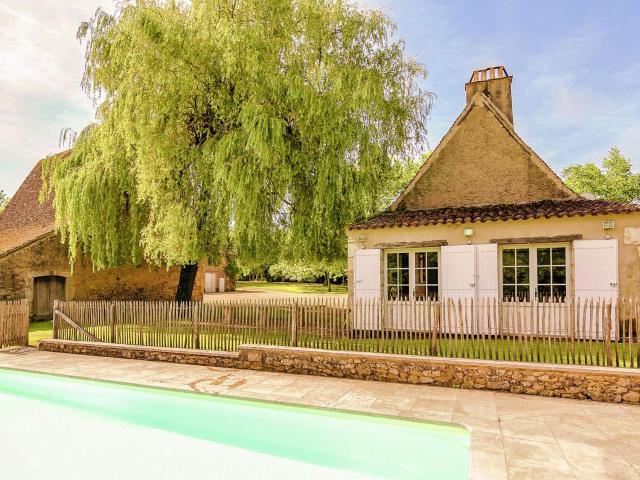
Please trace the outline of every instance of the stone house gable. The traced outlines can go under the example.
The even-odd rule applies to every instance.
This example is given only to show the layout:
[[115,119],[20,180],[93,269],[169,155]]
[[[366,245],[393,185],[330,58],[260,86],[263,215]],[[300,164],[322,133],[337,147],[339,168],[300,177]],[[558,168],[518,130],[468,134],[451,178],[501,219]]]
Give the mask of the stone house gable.
[[[54,294],[58,300],[174,300],[181,267],[175,266],[168,269],[144,263],[140,265],[127,265],[95,271],[89,258],[80,253],[72,271],[69,261],[67,246],[62,244],[55,230],[55,213],[50,199],[41,204],[38,197],[42,187],[42,161],[39,161],[16,192],[6,208],[0,215],[0,301],[26,299],[32,304],[32,314],[36,317],[33,311],[38,297],[36,283],[57,282],[63,286]],[[194,301],[202,299],[205,289],[205,277],[210,274],[225,281],[225,288],[234,289],[233,280],[225,273],[226,259],[224,255],[219,265],[209,265],[205,259],[200,264],[192,292]],[[69,150],[56,156],[69,155]]]
[[482,91],[474,92],[466,107],[427,161],[391,207],[390,211],[406,211],[453,207],[524,203],[546,200],[565,200],[580,197],[569,189],[535,152],[528,147],[516,133],[508,117]]

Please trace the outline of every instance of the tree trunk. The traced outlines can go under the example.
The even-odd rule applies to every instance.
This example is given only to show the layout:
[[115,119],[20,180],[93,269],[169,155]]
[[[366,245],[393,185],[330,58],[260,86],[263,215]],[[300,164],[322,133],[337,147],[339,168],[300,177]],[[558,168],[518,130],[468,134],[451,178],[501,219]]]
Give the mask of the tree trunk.
[[192,293],[198,269],[198,264],[193,264],[191,265],[182,265],[180,272],[179,281],[176,293],[176,301],[190,301],[192,298]]
[[330,275],[328,271],[325,271],[325,282],[328,289],[328,292],[331,292],[331,280]]

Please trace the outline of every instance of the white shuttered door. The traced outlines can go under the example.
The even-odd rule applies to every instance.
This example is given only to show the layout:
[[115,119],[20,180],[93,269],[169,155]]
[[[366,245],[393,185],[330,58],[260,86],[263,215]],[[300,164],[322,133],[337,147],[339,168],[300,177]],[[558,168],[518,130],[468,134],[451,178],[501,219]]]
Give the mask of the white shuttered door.
[[[381,299],[381,249],[360,249],[355,251],[354,264],[354,298],[356,302],[368,299]],[[356,308],[354,318],[354,327],[364,329],[373,329],[377,328],[378,319],[377,311],[364,312],[362,308]]]
[[608,240],[577,240],[573,242],[573,252],[575,268],[574,283],[575,297],[582,299],[592,298],[594,299],[601,298],[616,299],[618,295],[618,239]]
[[[480,330],[488,333],[489,325],[486,315],[486,308],[481,308],[490,299],[497,299],[499,294],[498,261],[498,246],[493,244],[449,246],[442,247],[441,254],[442,276],[442,298],[446,303],[450,299],[455,302],[462,300],[468,318],[477,318]],[[448,325],[456,325],[455,319],[449,319]],[[475,311],[471,312],[472,304]]]
[[[581,303],[589,299],[593,299],[594,303],[599,299],[608,299],[614,301],[618,298],[618,239],[609,240],[577,240],[573,242],[575,299],[580,299]],[[597,337],[602,338],[605,327],[604,320],[600,315],[596,329],[599,333]],[[611,325],[611,334],[615,339],[615,326]],[[615,323],[616,308],[611,311]]]
[[484,333],[493,334],[497,333],[495,325],[491,331],[492,323],[489,318],[487,305],[493,301],[497,301],[499,294],[498,246],[497,244],[481,244],[476,246],[476,292],[475,313],[479,323],[480,332]]
[[499,295],[498,249],[498,244],[482,244],[476,246],[476,267],[477,279],[476,298],[480,301],[485,301],[488,299],[497,299]]
[[381,249],[361,249],[355,251],[354,266],[354,278],[355,286],[354,293],[356,299],[365,298],[380,298],[381,294]]
[[476,286],[475,249],[475,245],[458,245],[456,246],[442,246],[441,251],[442,278],[441,298],[446,299],[450,298],[454,300],[469,298],[475,298]]
[[499,290],[498,263],[498,244],[481,244],[477,245],[445,246],[441,249],[442,277],[442,298],[463,299],[477,299],[498,298]]

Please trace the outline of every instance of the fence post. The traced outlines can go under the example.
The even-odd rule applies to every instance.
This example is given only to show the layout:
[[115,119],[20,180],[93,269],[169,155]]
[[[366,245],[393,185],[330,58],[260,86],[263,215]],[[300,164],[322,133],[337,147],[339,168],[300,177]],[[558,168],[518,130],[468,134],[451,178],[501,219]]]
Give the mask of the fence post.
[[22,321],[21,330],[23,334],[23,345],[28,347],[29,343],[29,325],[30,319],[29,317],[30,311],[28,302],[25,299],[22,303]]
[[192,308],[193,330],[193,347],[196,349],[200,349],[200,334],[199,329],[198,308],[198,304],[194,301]]
[[437,345],[441,321],[441,308],[440,301],[436,300],[430,300],[429,304],[431,308],[429,314],[432,319],[431,329],[430,336],[430,349],[429,354],[432,356],[437,356]]
[[298,302],[294,301],[292,306],[291,323],[291,336],[290,347],[297,347],[298,345],[297,333],[298,321],[299,311]]
[[112,343],[116,343],[116,307],[115,303],[111,303],[109,307],[109,314],[110,336],[110,342]]
[[606,304],[605,314],[606,316],[605,336],[605,345],[606,365],[610,367],[614,363],[612,362],[611,347],[611,334],[612,320],[611,316],[612,310],[612,304],[610,298]]
[[58,331],[57,312],[59,308],[59,302],[58,300],[54,300],[54,306],[53,304],[54,309],[52,319],[52,323],[53,337],[54,339],[58,339],[59,332]]

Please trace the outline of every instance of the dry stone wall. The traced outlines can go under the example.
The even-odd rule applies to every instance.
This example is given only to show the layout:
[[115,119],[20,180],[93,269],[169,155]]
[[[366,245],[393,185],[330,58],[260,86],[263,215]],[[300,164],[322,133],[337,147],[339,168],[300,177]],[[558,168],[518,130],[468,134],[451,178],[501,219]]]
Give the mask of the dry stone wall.
[[47,340],[40,343],[40,349],[48,351],[213,366],[366,380],[500,391],[515,393],[634,404],[640,403],[640,371],[634,369],[572,366],[454,359],[348,352],[341,352],[296,348],[248,345],[241,346],[238,352],[221,352],[168,348],[129,346],[116,344]]
[[241,357],[249,363],[252,368],[273,371],[378,381],[430,385],[458,388],[491,390],[526,394],[613,402],[640,403],[640,371],[630,369],[555,365],[440,358],[344,352],[331,352],[307,349],[294,349],[277,347],[243,346],[240,351]]
[[[147,301],[174,300],[179,279],[180,267],[174,267],[168,269],[144,264],[140,266],[126,266],[94,271],[90,261],[84,255],[80,255],[72,273],[67,252],[67,246],[63,245],[55,235],[51,234],[10,254],[0,255],[0,300],[26,300],[31,303],[33,299],[33,277],[53,275],[65,277],[65,300],[142,300]],[[193,290],[193,300],[203,299],[205,271],[215,273],[219,278],[225,276],[227,289],[234,289],[234,284],[225,272],[226,261],[222,258],[220,266],[212,266],[203,261],[198,270]]]

